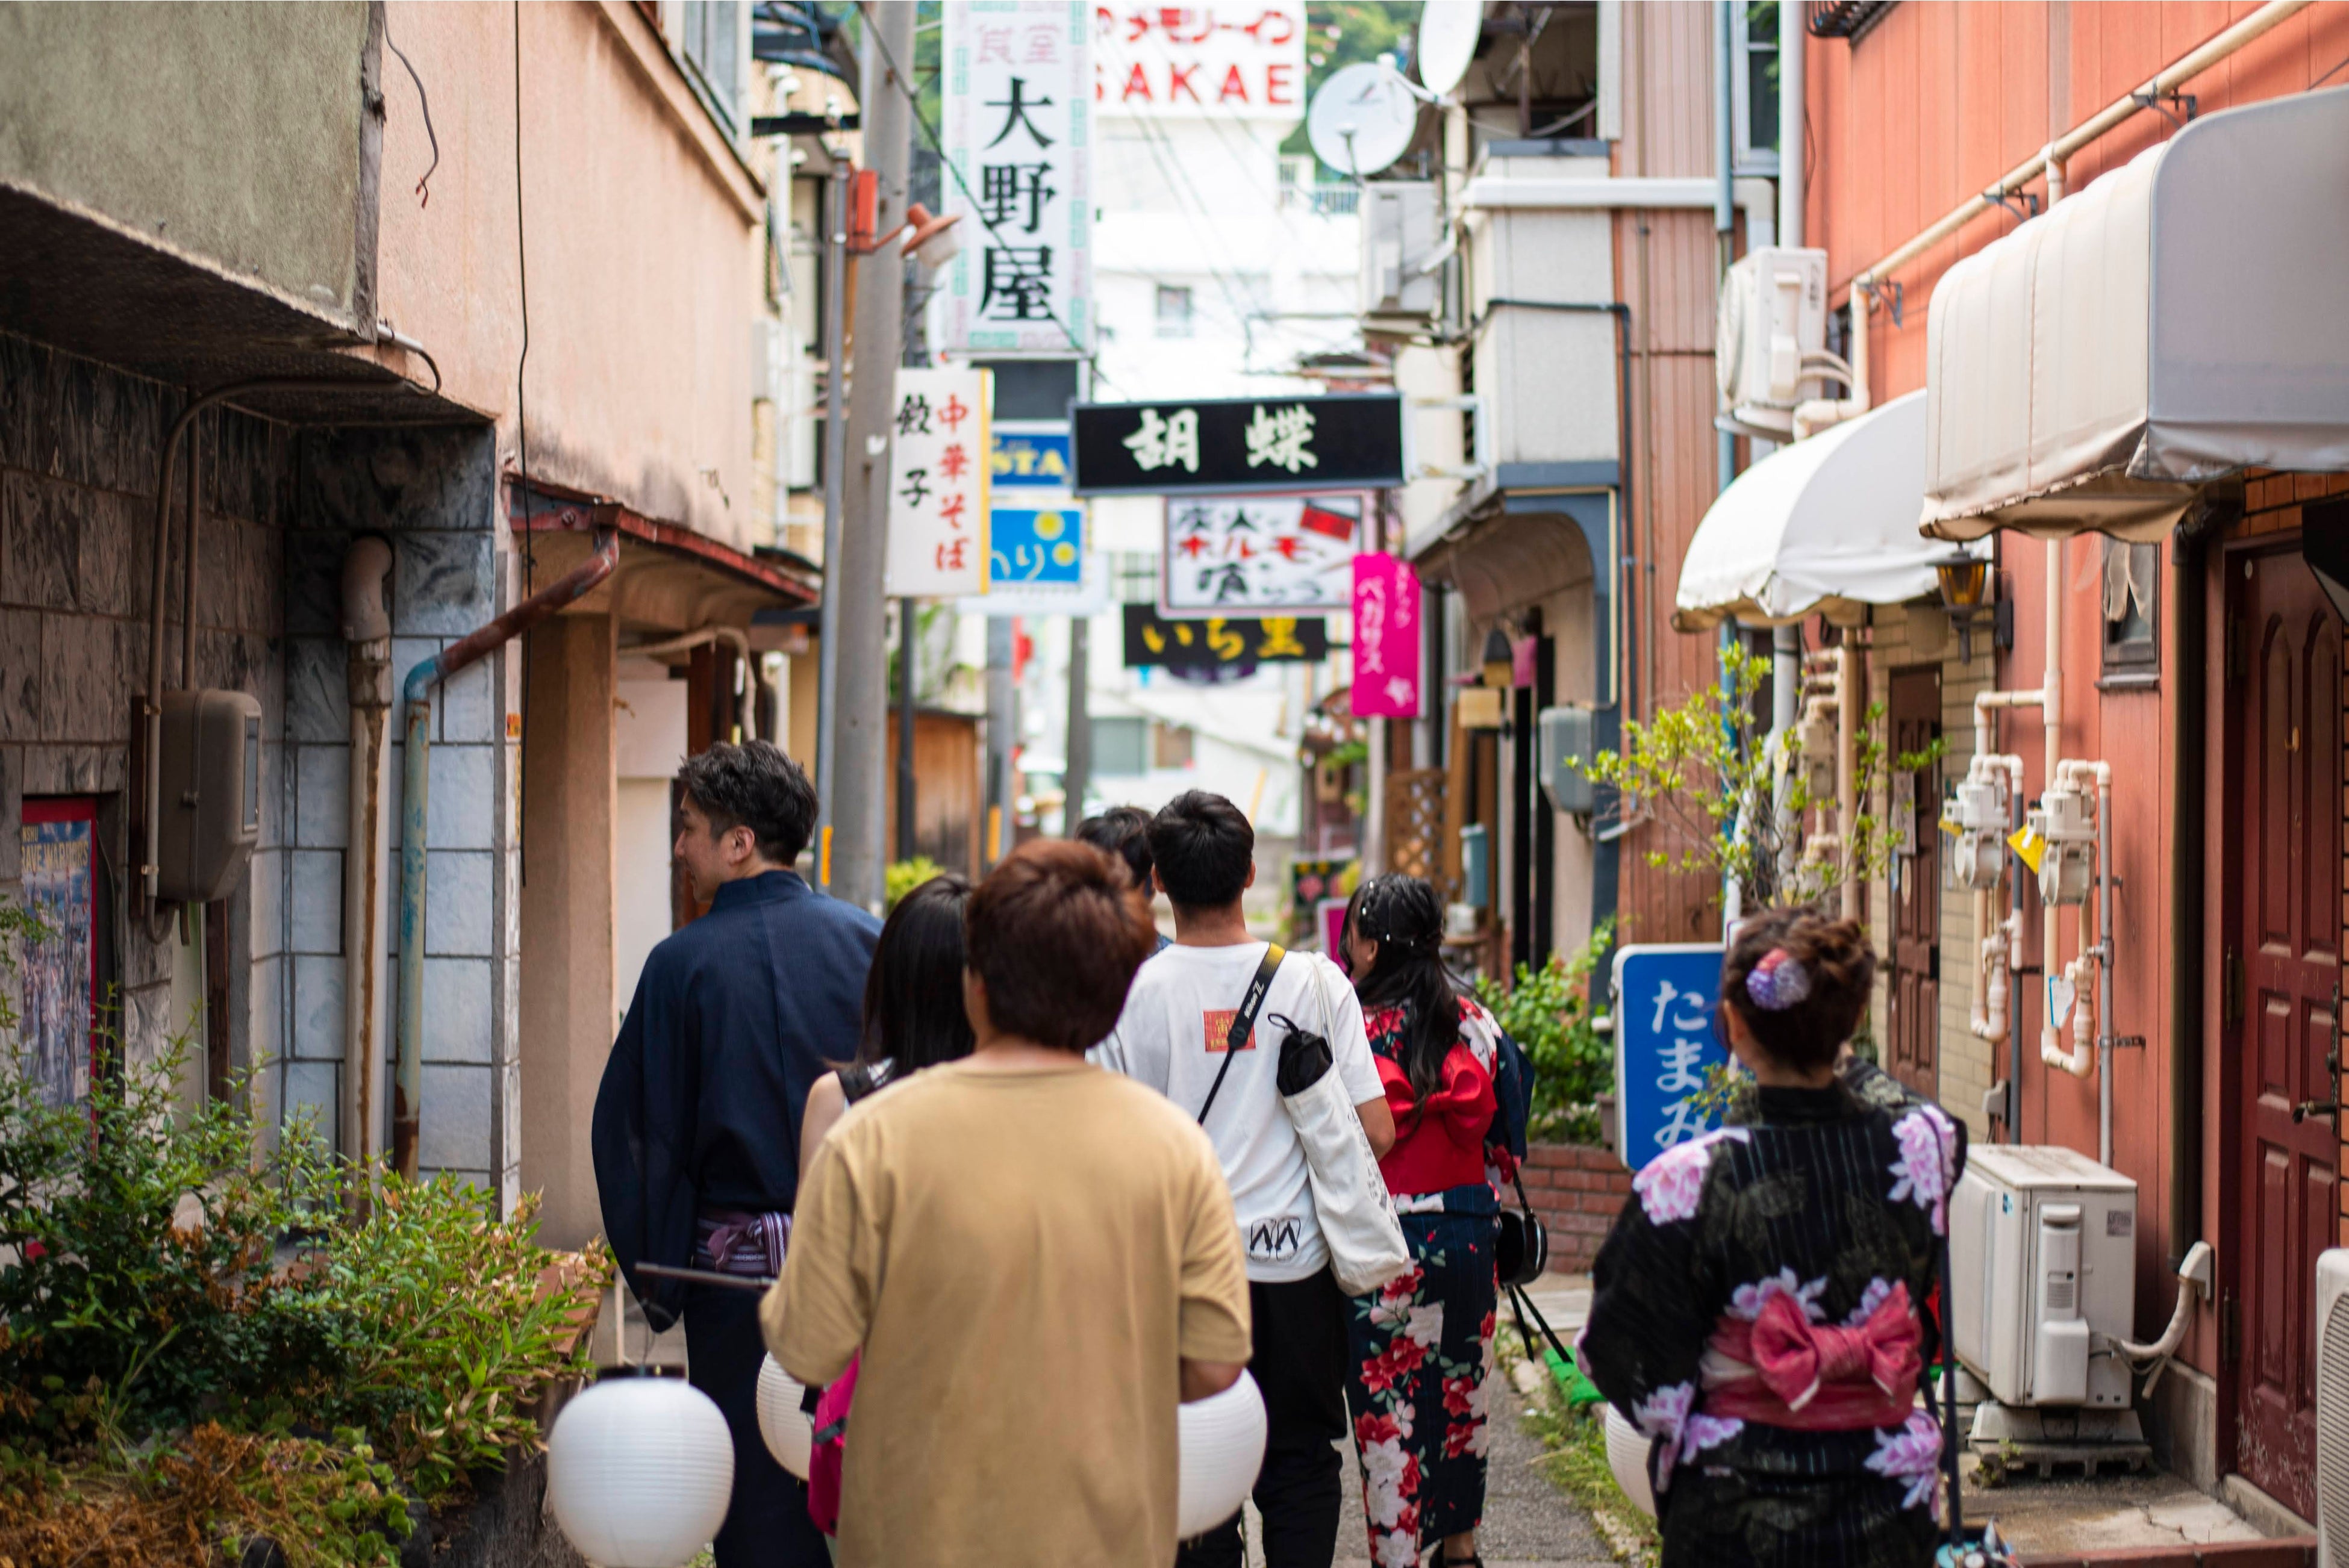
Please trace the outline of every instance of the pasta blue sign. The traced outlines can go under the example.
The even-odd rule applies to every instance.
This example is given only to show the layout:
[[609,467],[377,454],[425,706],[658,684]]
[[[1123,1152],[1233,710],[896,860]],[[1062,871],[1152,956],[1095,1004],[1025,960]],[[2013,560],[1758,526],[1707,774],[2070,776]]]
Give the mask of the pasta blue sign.
[[1066,491],[1071,486],[1072,438],[1064,428],[1056,431],[996,429],[992,435],[991,485],[998,490],[1014,489]]
[[1617,1150],[1628,1167],[1637,1170],[1665,1150],[1718,1126],[1720,1113],[1697,1103],[1712,1068],[1727,1064],[1728,1053],[1714,1023],[1723,949],[1719,944],[1630,945],[1616,950],[1613,966],[1613,1013],[1616,1049]]

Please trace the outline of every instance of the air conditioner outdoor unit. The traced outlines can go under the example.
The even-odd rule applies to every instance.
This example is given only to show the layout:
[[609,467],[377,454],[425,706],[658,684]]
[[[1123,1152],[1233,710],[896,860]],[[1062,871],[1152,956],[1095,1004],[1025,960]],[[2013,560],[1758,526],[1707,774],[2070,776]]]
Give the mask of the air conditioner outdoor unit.
[[2116,1355],[2092,1352],[2091,1336],[2125,1340],[2134,1330],[2136,1182],[2075,1150],[2056,1146],[1977,1145],[1951,1202],[1950,1220],[1953,1336],[1956,1356],[1992,1396],[1977,1412],[1972,1439],[1978,1443],[2035,1434],[2013,1414],[2050,1406],[2078,1413],[2079,1437],[2106,1441],[2142,1442],[2132,1404],[2129,1366]]
[[1441,240],[1440,207],[1435,185],[1423,181],[1371,181],[1361,186],[1360,307],[1366,315],[1425,317],[1433,315],[1440,304],[1439,274],[1426,264],[1436,254]]
[[2349,1249],[2333,1249],[2321,1253],[2316,1269],[2315,1368],[2316,1492],[2320,1543],[2317,1561],[2326,1568],[2349,1568]]
[[1722,288],[1716,328],[1716,366],[1721,411],[1748,425],[1792,433],[1792,411],[1801,401],[1823,395],[1816,367],[1806,370],[1806,356],[1818,356],[1825,347],[1826,256],[1825,250],[1764,247],[1751,251],[1733,263]]

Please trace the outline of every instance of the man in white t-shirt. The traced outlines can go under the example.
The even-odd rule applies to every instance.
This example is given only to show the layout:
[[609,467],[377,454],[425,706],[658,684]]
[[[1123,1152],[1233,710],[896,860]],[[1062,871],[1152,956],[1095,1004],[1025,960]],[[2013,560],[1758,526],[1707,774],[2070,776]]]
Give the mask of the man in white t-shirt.
[[[1334,1554],[1340,1504],[1340,1461],[1333,1445],[1348,1432],[1343,1394],[1348,1302],[1336,1286],[1313,1203],[1305,1153],[1281,1103],[1276,1078],[1284,1031],[1274,1014],[1329,1040],[1336,1070],[1375,1151],[1383,1156],[1395,1133],[1352,988],[1343,974],[1319,954],[1293,954],[1278,966],[1247,1042],[1231,1061],[1205,1122],[1229,1186],[1246,1253],[1252,1310],[1252,1372],[1268,1408],[1269,1442],[1253,1495],[1263,1518],[1267,1568],[1326,1568]],[[1177,938],[1138,971],[1115,1029],[1092,1055],[1100,1064],[1151,1086],[1196,1118],[1226,1062],[1229,1029],[1268,949],[1247,930],[1241,898],[1255,878],[1253,829],[1228,799],[1194,790],[1179,796],[1153,818],[1148,834],[1156,882],[1174,904]],[[1242,1544],[1238,1517],[1185,1545],[1178,1568],[1238,1568]]]

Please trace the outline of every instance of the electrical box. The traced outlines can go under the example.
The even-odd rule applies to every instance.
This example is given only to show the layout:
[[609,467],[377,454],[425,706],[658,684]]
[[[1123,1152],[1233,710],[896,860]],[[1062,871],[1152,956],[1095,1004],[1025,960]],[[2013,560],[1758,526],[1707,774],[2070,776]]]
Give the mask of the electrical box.
[[1732,265],[1721,293],[1716,326],[1716,371],[1721,410],[1751,425],[1792,433],[1792,410],[1804,399],[1823,396],[1822,377],[1805,370],[1804,357],[1823,351],[1826,335],[1826,255],[1825,250],[1764,247],[1753,250]]
[[161,700],[159,820],[154,833],[159,903],[209,903],[228,896],[243,877],[260,836],[260,764],[262,710],[255,697],[235,690],[167,691]]
[[1555,810],[1587,817],[1596,810],[1596,785],[1579,768],[1588,765],[1595,754],[1595,710],[1586,707],[1570,705],[1542,709],[1537,717],[1538,776]]
[[2125,1337],[2134,1333],[2136,1182],[2075,1150],[2056,1146],[1976,1145],[1951,1202],[1950,1227],[1954,1348],[1961,1362],[2005,1406],[2127,1409],[2132,1399],[2128,1367],[2116,1357],[2091,1354],[2093,1335]]
[[2094,882],[2096,833],[2087,792],[2066,784],[2050,788],[2043,794],[2040,805],[2029,814],[2029,824],[2046,842],[2038,871],[2042,901],[2049,906],[2076,906],[2085,902]]
[[1423,181],[1372,181],[1361,185],[1361,238],[1360,310],[1366,315],[1428,317],[1441,304],[1438,273],[1421,271],[1441,244],[1441,210],[1434,184]]

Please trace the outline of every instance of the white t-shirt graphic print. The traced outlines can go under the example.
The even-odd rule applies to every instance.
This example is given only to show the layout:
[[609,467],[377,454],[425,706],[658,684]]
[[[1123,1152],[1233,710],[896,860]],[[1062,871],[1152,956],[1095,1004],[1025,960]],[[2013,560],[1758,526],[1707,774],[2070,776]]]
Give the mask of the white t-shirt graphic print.
[[[1282,1028],[1269,1020],[1277,1013],[1307,1031],[1325,1034],[1348,1100],[1358,1105],[1383,1096],[1357,998],[1341,971],[1319,954],[1291,953],[1278,969],[1247,1047],[1233,1061],[1205,1124],[1230,1187],[1251,1279],[1268,1284],[1307,1279],[1328,1264],[1328,1251],[1315,1215],[1305,1152],[1279,1100],[1277,1078]],[[1099,1064],[1158,1089],[1195,1118],[1223,1065],[1229,1025],[1266,952],[1266,943],[1216,947],[1170,946],[1139,969],[1116,1028],[1092,1055]]]

